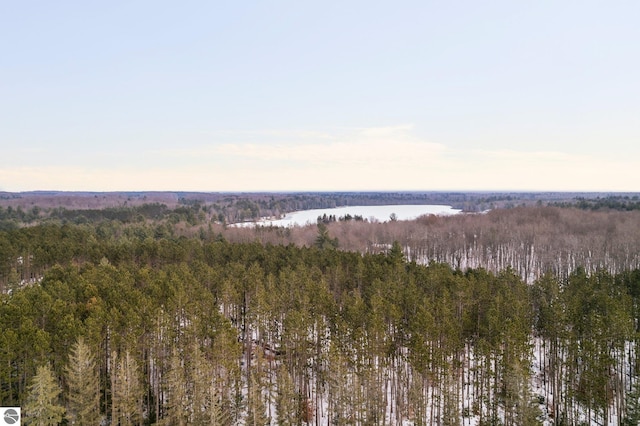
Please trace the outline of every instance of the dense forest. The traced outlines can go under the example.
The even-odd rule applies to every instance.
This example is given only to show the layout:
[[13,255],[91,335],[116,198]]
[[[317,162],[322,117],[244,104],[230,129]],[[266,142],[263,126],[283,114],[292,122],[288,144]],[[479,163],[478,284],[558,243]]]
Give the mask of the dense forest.
[[640,210],[640,198],[636,195],[628,196],[630,195],[623,196],[618,196],[598,197],[594,198],[578,197],[572,201],[566,201],[562,202],[558,201],[551,203],[554,205],[565,207],[569,206],[583,209],[594,210],[610,209],[623,211],[636,210]]
[[[312,227],[276,228],[260,226],[250,229],[239,229],[230,224],[272,215],[279,216],[286,212],[300,208],[330,207],[359,202],[372,205],[383,202],[400,201],[407,203],[443,200],[465,202],[465,214],[449,217],[425,216],[415,221],[388,221],[373,223],[362,217],[323,221],[335,242],[334,246],[344,250],[365,253],[384,252],[395,241],[400,242],[408,259],[424,265],[432,261],[447,263],[455,269],[484,267],[496,274],[510,266],[528,284],[549,271],[563,280],[580,265],[589,273],[602,268],[614,274],[640,268],[640,211],[636,207],[639,198],[636,194],[601,196],[595,193],[590,197],[559,193],[522,194],[444,193],[398,193],[261,194],[137,193],[76,196],[43,194],[0,196],[0,231],[8,231],[38,224],[73,224],[97,229],[100,234],[120,234],[134,228],[137,237],[165,235],[203,238],[215,234],[232,242],[254,242],[306,246],[314,245],[316,230]],[[501,205],[510,207],[482,210],[487,206]],[[75,207],[62,207],[61,202]]]
[[[423,218],[408,222],[339,221],[300,228],[232,228],[210,220],[201,206],[180,204],[173,208],[155,204],[85,215],[83,222],[37,214],[30,224],[14,220],[17,209],[2,211],[6,225],[0,233],[0,406],[22,406],[25,424],[196,425],[303,425],[437,425],[636,424],[640,417],[637,344],[640,311],[639,218],[636,211],[598,211],[543,206],[502,209],[483,214]],[[49,423],[35,422],[47,416]]]

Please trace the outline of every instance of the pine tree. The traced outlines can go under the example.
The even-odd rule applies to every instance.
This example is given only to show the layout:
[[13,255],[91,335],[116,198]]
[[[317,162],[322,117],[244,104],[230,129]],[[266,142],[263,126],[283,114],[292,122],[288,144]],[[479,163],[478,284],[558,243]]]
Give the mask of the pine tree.
[[210,426],[224,426],[232,423],[231,418],[227,411],[225,410],[222,398],[219,394],[213,381],[212,381],[208,389],[206,397],[206,406],[204,411],[200,415],[196,417],[195,425]]
[[59,398],[61,390],[54,376],[50,365],[45,365],[37,367],[37,372],[32,381],[29,387],[29,394],[25,402],[23,411],[24,415],[24,424],[28,426],[30,425],[41,426],[54,426],[59,424],[62,420],[65,413],[65,408],[59,404]]
[[286,367],[283,363],[278,369],[277,374],[277,394],[275,400],[275,405],[277,414],[278,424],[284,426],[292,426],[298,424],[298,412],[299,408],[298,397],[293,380]]
[[353,373],[349,371],[347,358],[338,347],[337,343],[332,342],[329,349],[328,360],[328,371],[327,376],[329,401],[329,408],[330,424],[335,425],[354,425],[355,421],[352,388],[349,383],[352,379]]
[[[222,391],[221,381],[216,376],[216,368],[222,368],[222,366],[216,362],[208,361],[203,352],[201,351],[198,343],[194,342],[191,347],[190,360],[187,370],[191,381],[193,385],[192,394],[193,420],[193,425],[212,426],[224,426],[232,423],[231,416]],[[221,339],[217,346],[218,348],[225,343]]]
[[112,354],[112,417],[111,421],[113,425],[127,426],[131,426],[140,424],[141,416],[141,400],[143,395],[143,391],[138,374],[138,366],[135,360],[127,350],[121,360],[114,351]]
[[339,243],[337,238],[330,238],[327,227],[324,223],[320,222],[317,226],[318,230],[318,234],[316,238],[315,243],[316,247],[323,249],[335,249],[338,247]]
[[100,393],[98,371],[97,373],[94,357],[88,345],[84,342],[83,338],[79,338],[72,348],[69,358],[69,364],[66,369],[67,377],[67,381],[69,386],[68,399],[68,413],[72,425],[89,426],[99,424],[101,419],[99,409]]
[[167,388],[168,400],[167,407],[168,416],[164,419],[167,424],[179,426],[185,425],[187,421],[188,395],[187,394],[187,382],[181,356],[178,349],[174,348],[170,360],[170,368],[167,374]]
[[250,373],[250,383],[248,393],[248,399],[247,404],[248,412],[245,424],[248,426],[264,426],[270,424],[270,421],[267,417],[266,412],[267,408],[262,396],[262,386],[261,382],[255,373]]
[[626,412],[621,424],[621,426],[636,426],[640,424],[640,382],[637,377],[636,377],[631,389],[626,395]]
[[523,426],[534,426],[539,424],[540,411],[536,403],[534,396],[529,388],[530,378],[530,373],[521,361],[516,361],[509,367],[509,372],[504,379],[507,389],[505,397],[505,410],[510,420],[505,424],[513,424]]
[[395,240],[392,245],[387,254],[389,260],[392,264],[397,265],[401,265],[404,260],[404,254],[403,249],[399,242]]
[[426,425],[427,411],[427,401],[425,395],[425,381],[423,376],[414,370],[411,382],[408,386],[409,387],[407,391],[408,395],[409,413],[409,417],[416,426],[422,426]]

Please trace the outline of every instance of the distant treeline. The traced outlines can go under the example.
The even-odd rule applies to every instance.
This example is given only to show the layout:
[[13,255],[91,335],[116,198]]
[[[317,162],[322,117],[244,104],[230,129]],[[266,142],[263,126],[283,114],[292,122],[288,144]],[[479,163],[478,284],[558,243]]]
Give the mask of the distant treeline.
[[[133,203],[116,207],[97,208],[43,207],[36,205],[28,209],[20,207],[0,207],[0,229],[10,229],[43,221],[57,221],[77,224],[96,223],[114,220],[126,224],[148,221],[161,221],[168,220],[172,223],[185,222],[192,225],[214,222],[229,224],[256,220],[265,217],[279,217],[292,211],[360,205],[425,204],[444,204],[473,209],[482,208],[497,200],[493,198],[490,200],[478,199],[479,204],[466,194],[444,193],[309,193],[304,194],[229,194],[209,199],[201,194],[184,194],[178,200],[178,205],[172,208],[165,204],[157,202],[140,204]],[[513,200],[512,196],[504,196],[504,200]]]
[[640,210],[640,197],[636,195],[632,196],[611,196],[603,198],[598,197],[594,199],[590,198],[578,197],[573,201],[565,202],[554,202],[553,205],[560,207],[574,207],[586,210],[601,210],[605,209],[623,211]]
[[595,210],[601,209],[628,210],[640,209],[640,198],[636,195],[617,195],[566,193],[493,193],[471,192],[358,192],[262,193],[180,193],[61,193],[30,193],[26,195],[6,193],[0,197],[0,229],[6,230],[48,221],[79,224],[96,223],[114,220],[126,224],[148,221],[169,221],[173,224],[183,222],[192,225],[211,223],[227,224],[251,221],[266,217],[280,217],[290,212],[303,210],[332,208],[346,206],[365,206],[415,204],[433,204],[448,205],[466,212],[482,212],[487,210],[537,205],[538,206],[550,205]]

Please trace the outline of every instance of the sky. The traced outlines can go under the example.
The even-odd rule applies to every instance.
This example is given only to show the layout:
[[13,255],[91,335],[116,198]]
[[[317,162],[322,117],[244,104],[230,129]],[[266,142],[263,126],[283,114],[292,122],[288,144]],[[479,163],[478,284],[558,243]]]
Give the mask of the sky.
[[640,191],[640,5],[639,1],[428,1],[159,1],[0,1],[0,191],[58,190],[77,191],[393,191],[397,190],[578,191]]

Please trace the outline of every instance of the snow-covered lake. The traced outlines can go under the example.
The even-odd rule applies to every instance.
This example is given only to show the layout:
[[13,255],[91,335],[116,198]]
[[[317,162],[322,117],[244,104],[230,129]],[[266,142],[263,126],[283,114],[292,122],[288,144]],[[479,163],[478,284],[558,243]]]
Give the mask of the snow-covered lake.
[[445,205],[384,205],[380,206],[347,206],[334,208],[316,209],[293,212],[288,214],[283,218],[275,220],[265,219],[255,222],[248,222],[234,225],[236,226],[278,226],[282,227],[303,226],[310,224],[316,224],[318,216],[335,216],[336,219],[347,215],[356,216],[361,216],[365,219],[371,222],[382,222],[389,221],[392,214],[395,214],[397,220],[411,220],[423,215],[433,214],[436,215],[452,215],[460,213],[461,210]]

